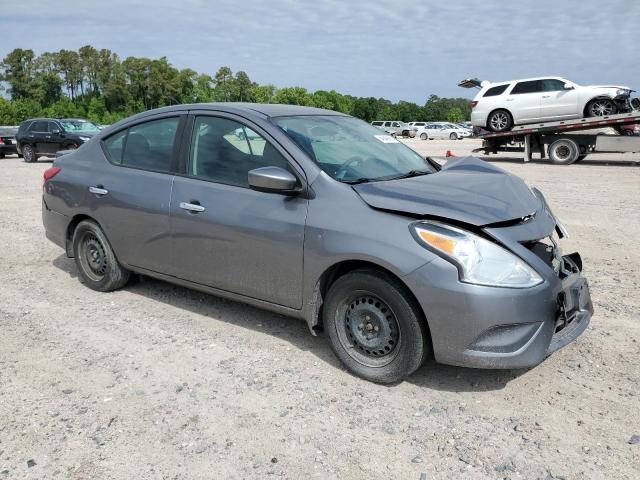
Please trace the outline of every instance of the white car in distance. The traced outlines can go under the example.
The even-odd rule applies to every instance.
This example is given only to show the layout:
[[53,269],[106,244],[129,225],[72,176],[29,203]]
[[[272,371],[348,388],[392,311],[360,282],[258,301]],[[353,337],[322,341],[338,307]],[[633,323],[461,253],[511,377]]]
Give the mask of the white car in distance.
[[[464,138],[470,137],[472,134],[469,130],[448,122],[428,122],[423,125],[416,128],[418,128],[416,136],[423,140],[432,139],[440,139],[461,140]],[[414,122],[418,124],[423,122]]]
[[632,111],[630,96],[632,91],[629,87],[600,85],[592,86],[582,86],[561,77],[541,77],[535,78],[493,83],[474,79],[461,81],[459,85],[466,88],[479,86],[480,90],[471,103],[472,110],[471,121],[473,125],[495,132],[509,131],[516,125],[590,117],[605,116]]

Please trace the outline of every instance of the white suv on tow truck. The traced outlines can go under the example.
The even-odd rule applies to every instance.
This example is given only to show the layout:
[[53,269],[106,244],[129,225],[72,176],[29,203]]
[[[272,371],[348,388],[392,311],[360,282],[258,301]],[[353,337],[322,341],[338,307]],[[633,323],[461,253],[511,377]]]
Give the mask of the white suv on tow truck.
[[605,116],[632,111],[630,95],[633,90],[625,86],[582,86],[561,77],[541,77],[493,83],[476,79],[463,80],[457,85],[467,88],[480,88],[479,92],[472,101],[471,121],[473,125],[495,132],[508,131],[515,125],[590,117]]

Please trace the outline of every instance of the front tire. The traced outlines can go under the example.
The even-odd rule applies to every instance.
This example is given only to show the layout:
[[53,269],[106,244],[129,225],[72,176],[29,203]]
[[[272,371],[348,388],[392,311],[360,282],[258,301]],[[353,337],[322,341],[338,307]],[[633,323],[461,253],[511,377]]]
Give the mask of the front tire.
[[23,158],[25,162],[30,163],[35,162],[37,159],[36,153],[34,149],[31,145],[27,144],[26,144],[21,147],[22,153]]
[[402,380],[420,367],[430,350],[426,324],[419,306],[403,284],[389,275],[371,269],[361,269],[349,273],[336,280],[329,290],[323,309],[324,326],[328,334],[331,347],[336,355],[351,373],[377,383],[392,383]]
[[106,292],[121,288],[127,283],[131,273],[120,265],[105,235],[99,226],[93,221],[86,220],[78,223],[73,236],[73,249],[76,265],[82,282],[90,288],[97,291]]
[[501,109],[492,112],[489,116],[487,120],[487,129],[495,133],[509,131],[513,126],[513,120],[510,113],[507,110]]
[[428,140],[428,135],[426,133],[422,133],[420,136],[421,139],[424,140]]
[[449,136],[450,140],[457,140],[458,138],[457,134],[454,132],[452,132]]
[[586,112],[588,117],[595,117],[612,115],[618,112],[615,104],[612,100],[605,98],[603,99],[594,99],[587,105]]

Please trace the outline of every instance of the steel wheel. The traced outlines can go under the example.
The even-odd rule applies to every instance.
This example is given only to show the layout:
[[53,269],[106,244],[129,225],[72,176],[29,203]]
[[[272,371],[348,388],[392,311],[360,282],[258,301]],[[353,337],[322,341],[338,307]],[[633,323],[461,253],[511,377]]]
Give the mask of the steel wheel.
[[87,231],[80,240],[79,258],[83,271],[91,280],[96,281],[102,280],[107,272],[108,265],[106,252],[104,246],[101,241],[93,232]]
[[614,102],[609,99],[596,99],[589,104],[588,111],[589,116],[593,117],[602,116],[606,116],[614,114],[616,112],[616,108]]
[[400,342],[400,330],[396,316],[386,304],[376,296],[363,293],[358,293],[343,301],[339,308],[338,317],[343,322],[342,328],[338,328],[338,337],[345,350],[353,359],[366,366],[379,367],[388,364],[395,358]]

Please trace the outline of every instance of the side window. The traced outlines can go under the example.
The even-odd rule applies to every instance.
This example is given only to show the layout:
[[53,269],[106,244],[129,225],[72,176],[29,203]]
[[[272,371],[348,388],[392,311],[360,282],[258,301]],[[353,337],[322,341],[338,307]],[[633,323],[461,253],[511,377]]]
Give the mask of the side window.
[[504,84],[506,85],[502,85],[490,88],[484,93],[483,97],[497,96],[500,95],[505,92],[505,91],[509,85],[510,84]]
[[528,81],[522,82],[517,83],[511,92],[511,94],[517,94],[536,93],[542,91],[541,86],[541,81],[537,80],[532,81]]
[[109,158],[113,163],[120,164],[122,163],[122,156],[124,149],[124,145],[128,130],[125,129],[109,137],[103,141],[104,146],[105,146],[108,153]]
[[48,126],[48,130],[49,132],[53,132],[55,130],[61,131],[61,127],[54,122],[47,122]]
[[121,164],[128,166],[163,172],[168,172],[171,168],[171,161],[175,137],[179,121],[177,117],[151,121],[130,127],[124,145],[124,150]]
[[389,127],[391,126],[391,122],[385,122],[384,125],[384,127]]
[[235,121],[225,118],[205,116],[196,118],[192,135],[189,168],[189,174],[196,177],[220,183],[244,187],[248,187],[248,171],[258,168],[269,166],[276,166],[292,171],[286,159],[268,141],[251,129]]
[[542,91],[559,91],[564,90],[564,86],[565,82],[555,79],[546,79],[541,81],[542,87]]
[[48,125],[47,127],[48,122],[44,121],[37,121],[33,123],[31,128],[30,131],[35,132],[48,132]]

